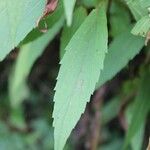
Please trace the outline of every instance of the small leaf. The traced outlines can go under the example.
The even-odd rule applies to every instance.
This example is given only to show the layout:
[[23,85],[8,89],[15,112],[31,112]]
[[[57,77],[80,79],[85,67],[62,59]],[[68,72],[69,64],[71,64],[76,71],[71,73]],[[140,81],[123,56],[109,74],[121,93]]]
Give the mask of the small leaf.
[[148,8],[147,10],[148,6],[148,3],[146,3],[150,0],[125,0],[130,9],[136,20],[138,20],[142,18],[143,16],[148,15]]
[[150,16],[147,15],[147,16],[142,17],[136,24],[132,30],[131,32],[133,33],[131,34],[138,35],[145,37],[150,29]]
[[12,0],[14,1],[6,0],[1,0],[0,3],[0,40],[0,61],[4,59],[7,54],[15,47],[19,44],[19,42],[23,40],[28,33],[36,26],[36,22],[38,19],[42,14],[43,13],[46,2],[46,0],[22,0]]
[[77,9],[76,10],[73,17],[73,22],[71,27],[69,27],[65,25],[63,29],[63,31],[61,37],[60,53],[60,58],[62,58],[65,52],[65,48],[76,31],[80,26],[83,22],[87,16],[86,8],[85,10],[83,7],[80,7]]
[[63,0],[65,12],[66,17],[67,21],[67,25],[70,26],[71,26],[72,22],[73,12],[76,1],[77,0]]
[[[15,107],[16,107],[28,96],[29,92],[26,84],[26,80],[34,63],[37,59],[42,53],[45,48],[48,44],[56,35],[59,31],[62,26],[63,26],[64,22],[64,17],[62,12],[62,8],[58,8],[54,14],[49,16],[47,21],[49,26],[49,29],[47,33],[43,34],[38,31],[38,29],[35,30],[31,32],[25,41],[26,43],[21,46],[19,55],[16,62],[15,67],[14,65],[13,76],[12,73],[10,77],[9,88],[9,94],[12,106]],[[30,42],[28,43],[27,41],[29,40]]]
[[107,81],[113,78],[122,68],[126,66],[129,61],[130,60],[134,58],[140,51],[144,45],[144,40],[142,37],[138,37],[134,36],[130,33],[130,29],[128,29],[128,30],[121,34],[117,36],[111,44],[110,43],[109,49],[104,62],[104,68],[101,73],[101,75],[99,81],[97,85],[97,87],[99,87]]
[[102,1],[100,7],[92,11],[77,31],[65,49],[67,50],[61,62],[61,66],[57,80],[58,80],[55,88],[56,92],[54,98],[55,103],[53,115],[54,119],[53,125],[54,127],[55,150],[62,150],[72,130],[75,126],[81,115],[85,111],[86,103],[89,101],[90,97],[94,90],[100,74],[100,70],[103,69],[103,62],[107,51],[108,33],[107,28],[106,9],[106,5],[107,1]]

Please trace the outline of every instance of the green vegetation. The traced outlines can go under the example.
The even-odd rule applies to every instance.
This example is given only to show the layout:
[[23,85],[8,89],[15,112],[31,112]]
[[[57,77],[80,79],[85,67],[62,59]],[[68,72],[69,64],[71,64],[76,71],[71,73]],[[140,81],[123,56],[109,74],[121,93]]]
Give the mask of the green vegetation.
[[12,1],[6,0],[0,0],[0,104],[0,150],[23,150],[27,149],[36,150],[107,150],[145,150],[148,145],[150,129],[150,51],[149,41],[150,39],[150,0],[46,0],[16,0]]

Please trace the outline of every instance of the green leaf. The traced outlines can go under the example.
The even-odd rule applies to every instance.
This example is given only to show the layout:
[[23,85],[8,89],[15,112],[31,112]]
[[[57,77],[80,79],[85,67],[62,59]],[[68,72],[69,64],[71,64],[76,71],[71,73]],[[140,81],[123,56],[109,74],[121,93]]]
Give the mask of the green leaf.
[[[145,122],[141,122],[140,126],[139,126],[138,130],[133,137],[130,142],[132,149],[133,150],[140,150],[142,149],[142,145],[144,136],[145,124]],[[130,104],[127,109],[125,114],[127,119],[128,126],[131,125],[132,117],[133,117],[133,113],[134,109],[133,108],[135,107],[133,107],[136,102],[134,102]]]
[[129,28],[129,27],[131,23],[130,16],[129,12],[124,5],[121,4],[123,3],[116,1],[112,1],[110,9],[110,24],[111,28],[110,29],[110,33],[112,37],[116,36],[120,34]]
[[150,91],[149,93],[150,87],[150,77],[149,79],[150,73],[145,73],[142,78],[140,88],[137,96],[134,103],[133,108],[133,114],[129,128],[127,133],[126,136],[124,147],[124,149],[126,149],[132,139],[136,134],[141,126],[142,126],[143,122],[145,122],[147,115],[150,110],[150,100],[149,102],[150,95]]
[[73,12],[76,1],[77,0],[63,0],[65,12],[66,17],[67,21],[67,25],[70,26],[71,26],[72,22]]
[[[10,77],[9,88],[9,94],[12,106],[17,107],[29,94],[29,92],[27,88],[26,81],[27,78],[34,63],[37,59],[42,53],[45,48],[48,44],[56,35],[64,24],[64,17],[62,12],[62,8],[61,8],[54,13],[54,14],[49,16],[47,22],[48,20],[48,23],[49,29],[47,33],[43,34],[38,31],[38,29],[35,30],[31,32],[25,41],[29,41],[27,40],[29,39],[30,42],[25,44],[21,46],[20,52],[13,70],[13,76],[12,73]],[[34,40],[30,41],[32,38]]]
[[150,0],[126,0],[128,5],[130,8],[137,21],[136,25],[135,26],[132,31],[133,34],[135,35],[139,35],[145,37],[150,29],[150,15],[149,17],[150,10],[149,12],[150,4]]
[[144,40],[142,37],[138,37],[134,36],[130,33],[130,29],[127,30],[129,31],[126,31],[123,33],[117,36],[111,44],[110,43],[109,49],[104,62],[104,68],[101,73],[101,75],[99,81],[97,85],[97,87],[99,87],[107,81],[113,78],[122,68],[126,66],[129,61],[130,60],[134,58],[140,51],[144,45]]
[[132,30],[131,32],[133,33],[131,34],[138,35],[145,37],[150,29],[150,16],[147,15],[147,16],[142,17],[136,24]]
[[[58,5],[55,11],[46,17],[42,20],[40,22],[39,27],[40,29],[45,28],[45,23],[47,24],[48,32],[50,31],[48,30],[52,30],[53,26],[59,22],[59,21],[62,22],[59,20],[64,20],[63,17],[64,19],[64,15],[63,4],[61,0],[60,2],[59,0]],[[35,29],[31,32],[29,33],[27,37],[22,41],[20,45],[26,44],[27,43],[33,41],[44,34],[45,33],[40,32],[39,29],[35,28],[37,29]]]
[[92,7],[96,7],[96,5],[97,5],[99,0],[81,0],[81,4],[83,4],[85,6],[89,8]]
[[54,119],[53,125],[54,127],[55,150],[62,150],[72,130],[75,126],[81,115],[84,111],[87,102],[89,101],[90,97],[94,90],[100,74],[100,70],[103,69],[103,62],[107,51],[108,33],[107,29],[106,8],[106,1],[102,1],[100,7],[92,11],[77,31],[65,49],[67,50],[61,62],[61,66],[57,80],[58,80],[55,88],[56,92],[54,98],[55,103],[53,115]]
[[66,25],[64,26],[63,31],[61,37],[60,53],[60,58],[62,58],[65,52],[65,48],[74,34],[83,22],[85,19],[87,15],[86,9],[82,8],[84,7],[79,7],[77,10],[76,8],[73,18],[72,26],[70,27],[69,27]]
[[148,0],[125,0],[130,9],[136,20],[138,20],[142,18],[144,16],[148,14],[148,9],[147,9],[150,5],[150,1]]
[[36,26],[36,23],[38,19],[42,14],[43,13],[46,2],[46,0],[40,0],[42,1],[36,0],[12,0],[14,1],[6,0],[1,0],[0,3],[0,40],[0,61],[4,59],[7,54],[15,47],[19,44],[19,42],[23,40],[28,33]]

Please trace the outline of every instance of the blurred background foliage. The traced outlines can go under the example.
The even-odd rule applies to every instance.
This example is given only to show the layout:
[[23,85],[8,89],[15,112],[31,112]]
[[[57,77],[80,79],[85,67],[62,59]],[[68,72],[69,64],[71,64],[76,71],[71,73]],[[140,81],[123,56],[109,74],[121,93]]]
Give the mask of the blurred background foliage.
[[[59,61],[63,56],[65,46],[86,17],[89,11],[96,5],[98,0],[78,0],[74,15],[72,27],[67,27],[64,20],[64,14],[62,5],[60,4],[55,12],[41,22],[40,28],[42,28],[45,21],[49,28],[48,32],[44,34],[39,31],[39,29],[34,29],[19,46],[20,48],[14,50],[4,61],[0,63],[0,150],[22,150],[26,149],[33,150],[53,150],[53,134],[52,119],[54,88],[59,67]],[[150,78],[149,80],[150,70],[149,66],[150,62],[150,55],[149,46],[142,49],[142,51],[123,69],[111,80],[97,89],[86,109],[84,114],[72,134],[65,148],[67,150],[81,150],[118,150],[122,149],[137,150],[146,149],[150,132],[150,110]],[[110,42],[122,33],[124,33],[131,27],[134,20],[129,9],[128,9],[123,1],[115,0],[111,2],[108,14],[109,22],[109,42]],[[66,85],[69,84],[66,80]]]

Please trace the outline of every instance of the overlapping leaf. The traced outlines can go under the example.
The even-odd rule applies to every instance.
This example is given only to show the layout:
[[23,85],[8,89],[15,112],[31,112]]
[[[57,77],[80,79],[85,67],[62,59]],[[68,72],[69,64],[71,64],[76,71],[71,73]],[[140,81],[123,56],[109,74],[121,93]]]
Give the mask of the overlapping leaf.
[[106,57],[104,63],[104,68],[102,71],[99,81],[97,85],[97,87],[99,87],[107,81],[113,78],[122,68],[126,66],[129,61],[130,60],[138,54],[144,45],[144,39],[140,37],[133,36],[130,32],[130,29],[127,30],[129,31],[126,31],[115,38],[113,42],[111,43],[109,47],[108,52],[106,55]]
[[150,29],[150,15],[149,17],[150,11],[150,0],[126,0],[126,1],[134,16],[137,21],[136,25],[135,26],[132,31],[133,34],[143,36],[145,37],[146,36]]
[[132,34],[137,35],[139,35],[145,37],[150,29],[150,16],[148,15],[143,17],[136,23],[136,24],[134,28],[132,30]]
[[70,26],[72,22],[73,12],[76,1],[77,0],[63,0],[65,12],[67,21],[67,25]]
[[138,20],[142,18],[144,16],[148,14],[148,7],[150,7],[150,1],[148,0],[125,0],[130,9],[134,16],[136,20]]
[[19,55],[17,59],[13,73],[10,77],[9,93],[11,102],[12,105],[16,107],[17,106],[27,97],[29,92],[27,88],[26,82],[26,78],[27,78],[34,63],[39,56],[40,56],[47,45],[56,35],[59,31],[62,26],[63,26],[64,21],[63,10],[61,5],[56,11],[54,14],[50,15],[47,19],[47,23],[49,28],[47,33],[43,34],[38,31],[38,29],[35,30],[31,32],[27,38],[24,43],[21,47]]
[[53,125],[55,129],[54,128],[55,148],[57,150],[62,150],[72,130],[75,126],[81,115],[84,111],[86,104],[90,98],[90,97],[94,90],[100,74],[100,71],[103,67],[103,62],[107,51],[108,33],[107,28],[106,9],[106,5],[105,7],[107,1],[102,1],[100,7],[92,11],[77,31],[65,49],[67,50],[61,62],[61,65],[55,89],[56,91],[54,98],[55,103],[53,115],[54,119]]
[[83,22],[85,19],[87,15],[87,14],[86,10],[82,7],[79,7],[75,12],[73,16],[73,20],[72,25],[73,26],[69,27],[66,25],[64,26],[63,31],[61,37],[60,53],[60,58],[62,58],[65,52],[65,48],[74,34]]
[[92,7],[96,7],[96,6],[99,2],[99,0],[81,0],[81,3],[85,6],[91,8]]
[[117,1],[116,3],[116,1],[112,1],[110,11],[110,27],[111,25],[110,31],[110,35],[113,37],[115,37],[123,32],[129,28],[131,22],[130,17],[129,11],[128,11],[124,5],[122,5],[122,3]]
[[28,33],[36,26],[36,23],[38,19],[42,14],[43,13],[46,2],[46,0],[38,1],[40,0],[12,0],[14,1],[6,0],[0,0],[0,44],[0,60],[3,60],[8,53],[15,47],[19,44],[19,42],[23,40]]

